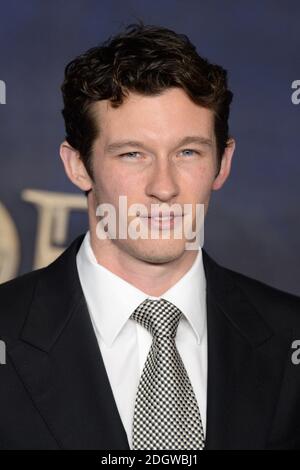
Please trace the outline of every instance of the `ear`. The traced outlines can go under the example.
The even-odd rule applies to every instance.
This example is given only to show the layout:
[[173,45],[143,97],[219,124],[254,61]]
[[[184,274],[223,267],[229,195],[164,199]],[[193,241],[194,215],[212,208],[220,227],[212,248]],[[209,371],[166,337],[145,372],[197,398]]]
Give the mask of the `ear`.
[[83,191],[87,191],[92,188],[92,181],[86,169],[78,151],[77,151],[65,140],[60,146],[60,156],[63,162],[64,168],[67,175],[71,182]]
[[215,180],[214,181],[212,188],[213,190],[217,190],[221,188],[227,179],[230,173],[232,159],[235,148],[235,141],[233,138],[229,138],[227,142],[222,158],[220,170]]

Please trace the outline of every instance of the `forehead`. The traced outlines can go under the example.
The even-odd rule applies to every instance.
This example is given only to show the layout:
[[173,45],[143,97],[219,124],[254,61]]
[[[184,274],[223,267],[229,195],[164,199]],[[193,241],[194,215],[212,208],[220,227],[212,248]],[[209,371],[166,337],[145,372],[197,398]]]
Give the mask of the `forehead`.
[[101,134],[102,138],[109,139],[116,136],[125,138],[130,137],[134,137],[132,133],[138,134],[140,137],[157,139],[157,137],[165,137],[178,139],[178,133],[181,136],[193,134],[199,134],[208,138],[213,138],[213,124],[214,120],[213,111],[203,107],[193,102],[183,90],[179,88],[171,88],[164,91],[159,95],[145,96],[131,91],[118,108],[113,108],[108,100],[102,100],[93,104],[93,115]]

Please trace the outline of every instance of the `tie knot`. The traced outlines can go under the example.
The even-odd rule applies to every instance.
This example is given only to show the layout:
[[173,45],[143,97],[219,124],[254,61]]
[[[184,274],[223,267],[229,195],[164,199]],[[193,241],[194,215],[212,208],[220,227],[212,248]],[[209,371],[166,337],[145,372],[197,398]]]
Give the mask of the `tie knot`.
[[163,337],[175,338],[178,326],[182,313],[177,307],[170,302],[162,298],[163,299],[155,300],[147,299],[138,306],[130,317],[143,326],[156,338]]

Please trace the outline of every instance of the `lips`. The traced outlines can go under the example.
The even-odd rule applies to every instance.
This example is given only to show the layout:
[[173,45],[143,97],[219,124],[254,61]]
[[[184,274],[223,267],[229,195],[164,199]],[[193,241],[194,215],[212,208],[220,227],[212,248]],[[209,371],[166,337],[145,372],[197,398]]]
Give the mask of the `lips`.
[[150,215],[146,214],[144,215],[140,215],[140,217],[145,218],[151,218],[159,220],[165,220],[172,219],[176,217],[182,217],[183,215],[182,213],[178,213],[178,214],[173,211],[166,213],[162,213],[161,211],[159,212],[151,212]]
[[171,215],[164,215],[162,216],[148,216],[148,219],[161,220],[167,220],[174,219],[174,217],[180,217],[176,215],[177,216]]
[[163,217],[159,216],[160,217],[154,216],[150,216],[147,218],[151,219],[158,220],[163,220],[161,221],[167,220],[174,219],[175,216],[173,215],[169,216],[161,216]]
[[146,224],[152,229],[157,230],[162,230],[171,229],[175,228],[182,219],[182,216],[174,215],[169,215],[167,216],[162,216],[156,217],[152,216],[148,216],[142,217],[141,215],[141,220]]

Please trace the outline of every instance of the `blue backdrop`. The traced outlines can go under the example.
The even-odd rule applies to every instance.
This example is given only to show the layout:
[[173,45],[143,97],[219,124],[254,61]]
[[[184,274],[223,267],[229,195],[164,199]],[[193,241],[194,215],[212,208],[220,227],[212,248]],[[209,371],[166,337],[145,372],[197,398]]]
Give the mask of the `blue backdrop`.
[[230,86],[234,93],[230,124],[231,132],[237,142],[231,176],[223,189],[213,194],[205,226],[205,248],[220,263],[282,289],[300,295],[300,265],[299,179],[300,175],[299,136],[300,105],[292,97],[293,92],[292,83],[300,79],[300,3],[296,1],[238,1],[164,0],[160,2],[103,0],[6,0],[0,2],[0,77],[1,83],[0,104],[0,162],[0,281],[31,270],[48,261],[41,255],[48,245],[49,260],[59,254],[77,234],[86,231],[88,222],[81,193],[66,179],[57,149],[64,136],[63,120],[61,116],[62,100],[60,90],[65,65],[76,55],[95,45],[139,18],[148,23],[165,26],[188,35],[195,44],[200,54],[228,69]]

